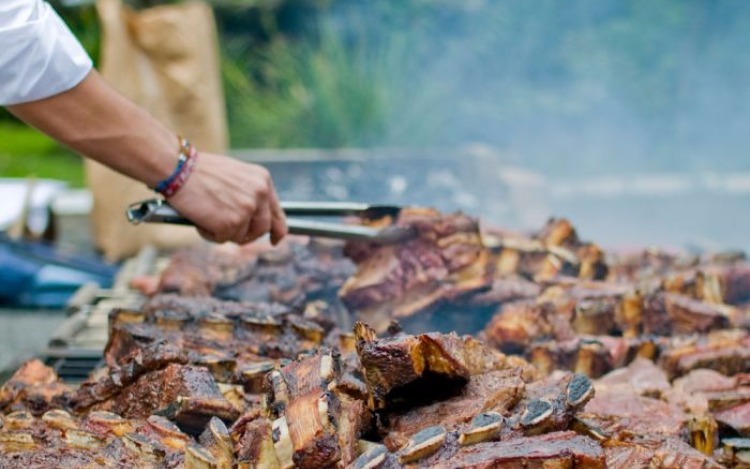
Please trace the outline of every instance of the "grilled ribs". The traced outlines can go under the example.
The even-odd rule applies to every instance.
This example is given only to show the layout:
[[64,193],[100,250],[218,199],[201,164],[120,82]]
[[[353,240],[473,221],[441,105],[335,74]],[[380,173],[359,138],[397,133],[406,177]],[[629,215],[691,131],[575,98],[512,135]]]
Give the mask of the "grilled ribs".
[[344,284],[338,293],[345,305],[358,313],[360,319],[366,322],[379,331],[385,331],[392,318],[405,318],[427,310],[447,300],[452,300],[476,291],[489,288],[492,282],[489,252],[483,247],[478,221],[462,214],[445,215],[433,209],[410,208],[402,210],[395,224],[412,227],[418,234],[415,238],[397,245],[379,246],[360,243],[349,243],[346,253],[357,265],[357,271]]
[[196,468],[200,467],[224,469],[232,466],[221,463],[214,455],[213,444],[209,441],[207,447],[201,445],[163,417],[153,416],[143,419],[127,419],[108,412],[92,412],[80,419],[62,410],[50,410],[37,419],[28,413],[18,412],[3,416],[0,431],[0,468],[13,468],[44,469],[52,467],[92,467],[153,468],[176,467]]
[[[405,209],[396,223],[415,227],[420,236],[400,247],[296,239],[273,251],[264,246],[207,248],[178,252],[161,278],[161,292],[136,310],[113,310],[110,317],[110,339],[105,352],[106,365],[75,391],[60,383],[54,373],[37,362],[28,363],[0,391],[0,467],[106,466],[111,467],[291,468],[488,467],[741,467],[750,460],[750,368],[747,304],[750,294],[750,266],[735,255],[699,256],[646,251],[627,257],[607,255],[595,244],[581,241],[568,220],[551,220],[540,232],[527,236],[479,231],[476,219],[429,210]],[[479,324],[489,347],[473,337],[427,331],[442,328],[476,332]],[[374,329],[359,323],[349,334],[350,311],[373,321]]]

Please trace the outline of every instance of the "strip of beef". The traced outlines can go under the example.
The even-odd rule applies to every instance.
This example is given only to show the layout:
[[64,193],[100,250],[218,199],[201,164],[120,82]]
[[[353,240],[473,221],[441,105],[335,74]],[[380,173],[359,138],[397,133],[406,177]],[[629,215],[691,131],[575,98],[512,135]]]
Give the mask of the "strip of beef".
[[257,260],[257,247],[244,248],[230,243],[217,246],[205,244],[200,246],[195,246],[177,251],[172,257],[169,264],[161,274],[159,286],[159,291],[165,293],[175,292],[183,295],[194,296],[209,295],[219,285],[229,285],[235,283],[251,274],[255,268]]
[[462,449],[448,460],[439,462],[433,466],[437,468],[450,467],[485,468],[502,467],[510,469],[531,469],[564,468],[593,469],[606,467],[604,456],[601,449],[593,440],[568,432],[562,432],[496,443],[485,443]]
[[[356,443],[369,424],[368,412],[363,401],[352,396],[337,387],[341,376],[340,355],[324,351],[289,364],[269,375],[270,391],[268,402],[273,417],[282,420],[291,443],[291,460],[295,467],[306,468],[328,467],[334,465],[348,465],[356,455]],[[279,460],[286,459],[280,455]]]
[[275,249],[262,252],[258,255],[257,264],[253,273],[242,281],[228,286],[222,286],[214,290],[213,294],[223,299],[262,302],[276,302],[291,306],[300,306],[306,301],[321,298],[331,302],[336,300],[338,288],[355,272],[354,264],[347,258],[343,256],[343,243],[311,239],[306,242],[288,242]]
[[237,301],[228,301],[209,296],[182,296],[174,294],[159,294],[147,300],[142,307],[143,321],[150,322],[157,322],[160,318],[164,319],[160,313],[167,312],[187,321],[193,321],[212,313],[219,313],[227,317],[235,319],[244,317],[269,316],[282,316],[290,312],[290,308],[279,303],[267,302]]
[[347,247],[347,253],[357,265],[357,271],[342,287],[339,294],[345,305],[359,314],[360,319],[371,324],[377,331],[384,331],[393,318],[403,318],[428,310],[446,300],[454,299],[476,291],[489,288],[492,282],[492,274],[488,250],[483,246],[477,220],[461,214],[442,214],[434,209],[408,208],[401,211],[395,224],[409,227],[417,232],[417,236],[405,242],[388,246],[353,243]]
[[591,401],[585,412],[579,415],[580,419],[588,425],[601,430],[611,439],[627,441],[636,436],[653,436],[659,438],[674,436],[678,437],[687,431],[688,415],[677,406],[660,400],[637,395],[633,392],[620,391],[616,392],[598,391],[598,397]]
[[[719,435],[716,421],[709,411],[708,400],[706,396],[694,390],[689,390],[690,386],[686,381],[678,382],[674,387],[669,384],[665,372],[649,360],[640,359],[631,363],[628,367],[614,371],[597,381],[597,386],[604,394],[617,396],[626,395],[631,396],[635,395],[664,400],[682,410],[689,418],[687,422],[685,436],[690,444],[705,454],[711,454],[717,446]],[[662,441],[655,437],[654,442]]]
[[618,369],[611,372],[604,376],[596,382],[597,389],[606,389],[607,392],[623,389],[627,391],[631,390],[635,393],[641,396],[660,398],[672,388],[664,371],[658,367],[650,360],[643,358],[638,358],[631,363],[625,368]]
[[[275,440],[279,439],[281,435],[274,436],[273,423],[261,415],[260,410],[254,410],[240,417],[230,429],[233,441],[237,461],[240,468],[274,468],[287,467],[281,465],[275,446]],[[287,458],[291,463],[291,453]]]
[[595,244],[581,241],[571,223],[565,219],[550,219],[542,230],[530,237],[496,233],[490,233],[491,243],[497,252],[495,257],[496,271],[502,274],[518,274],[537,280],[548,280],[564,276],[569,276],[587,279],[604,279],[607,275],[608,269],[603,251]]
[[746,436],[750,435],[750,378],[744,374],[728,377],[714,371],[701,369],[693,371],[681,378],[675,380],[674,390],[669,399],[690,409],[696,413],[701,412],[710,413],[718,423],[723,434],[731,436],[736,435]]
[[460,467],[483,468],[502,467],[512,469],[519,468],[564,468],[593,469],[606,467],[602,450],[593,440],[567,432],[560,432],[535,437],[521,438],[511,441],[495,443],[486,443],[464,448],[446,462],[439,462],[433,467]]
[[719,304],[713,304],[690,298],[686,296],[672,293],[657,293],[644,298],[644,303],[642,323],[642,331],[647,334],[651,334],[667,336],[674,334],[704,333],[715,330],[725,329],[739,321],[739,312],[731,306]]
[[619,334],[637,336],[637,326],[641,318],[642,302],[641,295],[628,286],[578,280],[576,281],[562,281],[548,286],[536,300],[509,304],[501,308],[484,330],[487,341],[505,350],[517,352],[524,351],[534,341],[553,340],[564,341],[573,339],[578,334],[592,335]]
[[595,440],[570,432],[557,432],[539,436],[523,437],[514,440],[464,444],[460,443],[454,434],[446,432],[442,427],[432,427],[414,436],[407,447],[395,453],[389,452],[385,446],[373,445],[362,454],[348,469],[358,469],[371,468],[392,469],[410,467],[467,468],[486,469],[499,467],[514,469],[566,469],[570,468],[597,469],[606,468],[604,451]]
[[90,379],[84,382],[71,398],[69,404],[75,409],[81,411],[114,397],[126,387],[131,385],[148,372],[161,370],[171,364],[183,365],[187,363],[187,357],[179,346],[163,341],[156,341],[141,348],[134,349],[127,355],[114,364],[99,377]]
[[505,351],[519,353],[526,350],[535,341],[553,340],[567,341],[579,334],[588,335],[621,335],[627,337],[637,337],[643,335],[667,336],[725,329],[739,322],[740,315],[737,309],[726,305],[711,304],[673,293],[659,292],[644,294],[631,287],[590,282],[578,285],[570,283],[548,287],[537,300],[512,303],[503,306],[487,325],[484,331],[485,336],[489,342]]
[[464,302],[469,305],[474,306],[495,306],[520,300],[536,298],[542,291],[542,286],[538,283],[530,281],[518,275],[500,275],[495,277],[489,290],[476,293],[467,297]]
[[72,392],[72,388],[63,383],[53,369],[44,365],[39,359],[32,359],[23,363],[7,382],[0,387],[0,413],[7,413],[25,410],[37,416],[53,408],[59,408],[66,400],[68,395]]
[[730,377],[709,369],[699,369],[690,372],[682,377],[674,380],[672,388],[663,395],[667,401],[675,403],[690,413],[696,415],[703,415],[728,409],[734,406],[750,401],[750,381],[746,375],[737,375]]

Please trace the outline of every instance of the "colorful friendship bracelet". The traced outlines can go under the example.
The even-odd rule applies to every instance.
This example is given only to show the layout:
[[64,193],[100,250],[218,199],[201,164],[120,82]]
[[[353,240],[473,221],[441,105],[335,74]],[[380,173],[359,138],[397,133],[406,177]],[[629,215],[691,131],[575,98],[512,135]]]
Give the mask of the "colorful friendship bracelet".
[[192,146],[188,140],[178,136],[180,144],[180,150],[178,162],[176,167],[172,174],[158,183],[154,190],[166,197],[170,197],[179,191],[187,180],[188,176],[192,173],[197,157],[197,150]]
[[185,162],[181,167],[180,171],[175,176],[160,193],[167,199],[177,193],[184,185],[190,175],[193,171],[198,159],[198,153],[192,146],[188,157]]

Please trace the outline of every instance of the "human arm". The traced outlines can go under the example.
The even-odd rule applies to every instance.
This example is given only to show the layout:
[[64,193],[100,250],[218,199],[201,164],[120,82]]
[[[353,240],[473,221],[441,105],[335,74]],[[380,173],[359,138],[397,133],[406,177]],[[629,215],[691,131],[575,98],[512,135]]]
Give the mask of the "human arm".
[[[8,106],[9,110],[19,118],[79,152],[123,174],[143,182],[150,187],[170,174],[176,166],[179,152],[179,142],[173,133],[148,113],[122,96],[105,83],[96,71],[91,71],[83,81],[69,90],[44,99]],[[268,171],[260,166],[241,162],[225,156],[202,152],[194,171],[183,188],[170,199],[170,203],[198,226],[205,237],[218,242],[229,241],[245,244],[270,231],[272,242],[278,242],[286,233],[285,218]]]
[[[39,0],[0,0],[0,94],[0,103],[20,118],[81,153],[152,187],[172,172],[177,162],[179,147],[176,136],[158,121],[115,91],[92,68],[91,61],[62,21],[46,2]],[[219,242],[231,240],[241,243],[248,242],[269,231],[273,241],[278,241],[286,231],[284,216],[268,173],[264,168],[239,162],[225,156],[201,153],[199,161],[184,187],[169,199],[171,203],[198,226],[204,236]]]

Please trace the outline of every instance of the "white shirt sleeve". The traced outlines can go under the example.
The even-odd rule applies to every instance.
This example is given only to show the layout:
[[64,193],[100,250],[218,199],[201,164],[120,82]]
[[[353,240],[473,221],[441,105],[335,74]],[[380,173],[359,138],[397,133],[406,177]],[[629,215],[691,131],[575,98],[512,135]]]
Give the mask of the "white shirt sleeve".
[[0,105],[16,104],[45,98],[69,90],[82,81],[92,68],[92,61],[67,26],[49,4],[41,0],[0,0]]

